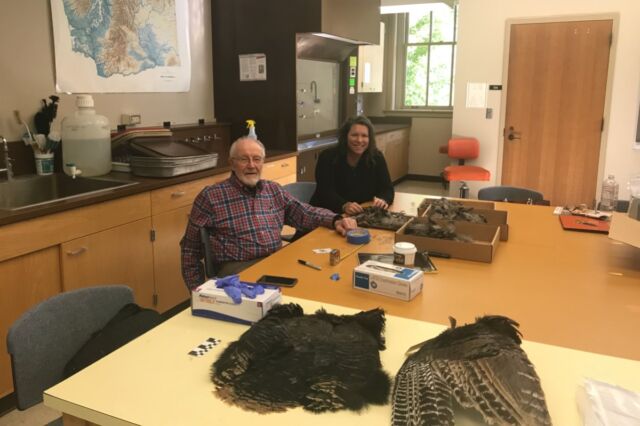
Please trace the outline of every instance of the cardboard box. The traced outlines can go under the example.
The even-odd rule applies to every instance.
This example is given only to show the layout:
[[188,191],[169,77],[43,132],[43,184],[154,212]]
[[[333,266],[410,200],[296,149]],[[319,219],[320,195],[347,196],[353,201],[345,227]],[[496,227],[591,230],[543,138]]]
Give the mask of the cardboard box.
[[408,301],[414,298],[422,291],[424,274],[421,270],[370,260],[358,266],[354,269],[353,278],[353,288]]
[[406,224],[395,233],[395,242],[404,241],[414,243],[419,251],[435,251],[448,254],[454,258],[470,260],[490,263],[493,259],[500,239],[500,227],[495,225],[479,224],[473,224],[466,222],[455,222],[456,232],[471,237],[474,242],[465,242],[405,234],[405,230],[412,223],[419,222],[428,223],[428,218],[422,217],[414,219]]
[[[491,201],[486,201],[466,199],[456,198],[447,198],[448,200],[458,202],[464,206],[469,207],[487,210],[495,210],[495,203]],[[425,198],[418,207],[418,217],[424,216],[430,204],[434,201],[440,200],[443,197],[437,198],[434,197],[430,198]]]
[[[508,241],[509,226],[508,225],[508,212],[500,210],[492,210],[477,208],[473,208],[469,212],[484,216],[487,220],[486,224],[500,227],[500,241]],[[431,205],[429,205],[423,217],[429,217],[431,213]],[[463,220],[457,220],[454,223],[456,227],[459,223],[470,223]]]
[[244,324],[250,324],[258,321],[265,316],[270,309],[281,301],[281,292],[279,288],[275,289],[265,289],[265,293],[258,295],[252,300],[243,295],[241,304],[235,304],[231,298],[225,293],[224,289],[216,288],[215,280],[209,280],[197,288],[192,292],[191,307],[193,315],[200,316]]

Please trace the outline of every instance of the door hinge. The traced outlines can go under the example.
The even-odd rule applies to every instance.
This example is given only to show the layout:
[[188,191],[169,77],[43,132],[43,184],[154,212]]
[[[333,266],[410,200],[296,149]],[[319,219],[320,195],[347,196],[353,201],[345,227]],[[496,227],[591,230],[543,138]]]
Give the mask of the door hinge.
[[602,118],[601,123],[601,132],[603,132],[604,126],[604,118]]
[[153,305],[156,306],[158,305],[158,295],[159,294],[155,293],[153,295]]
[[154,242],[156,239],[156,231],[153,229],[151,229],[150,232],[150,241]]

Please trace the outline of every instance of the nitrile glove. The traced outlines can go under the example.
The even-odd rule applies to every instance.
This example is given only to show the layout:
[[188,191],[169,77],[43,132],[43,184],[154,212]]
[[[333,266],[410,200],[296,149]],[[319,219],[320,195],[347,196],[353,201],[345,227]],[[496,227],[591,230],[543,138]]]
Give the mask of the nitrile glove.
[[224,286],[224,290],[227,295],[231,298],[235,305],[236,304],[240,304],[242,301],[242,293],[240,289],[239,288],[232,285]]
[[224,288],[228,286],[237,286],[240,282],[239,277],[240,276],[236,274],[234,275],[230,275],[223,278],[216,279],[216,287],[219,288]]

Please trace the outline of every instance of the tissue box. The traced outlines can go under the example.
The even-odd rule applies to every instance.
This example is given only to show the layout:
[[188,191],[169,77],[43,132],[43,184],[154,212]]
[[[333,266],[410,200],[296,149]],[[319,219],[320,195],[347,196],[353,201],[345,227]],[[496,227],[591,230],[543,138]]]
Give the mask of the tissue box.
[[421,270],[369,260],[358,266],[354,269],[353,278],[353,288],[408,301],[414,298],[422,291],[423,283],[423,273]]
[[258,321],[265,316],[270,309],[281,301],[281,292],[279,288],[275,289],[265,289],[265,293],[258,295],[252,300],[243,295],[241,304],[235,304],[231,298],[225,293],[224,289],[216,288],[216,280],[209,280],[195,289],[192,293],[191,306],[193,315],[217,319],[244,324],[250,324]]

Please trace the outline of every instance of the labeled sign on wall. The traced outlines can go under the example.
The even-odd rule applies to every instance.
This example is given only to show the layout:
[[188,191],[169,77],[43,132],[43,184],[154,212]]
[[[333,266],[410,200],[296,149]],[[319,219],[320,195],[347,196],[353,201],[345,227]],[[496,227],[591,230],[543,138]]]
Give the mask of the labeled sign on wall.
[[239,59],[240,81],[249,81],[266,80],[266,55],[261,53],[256,54],[248,54],[238,55]]

